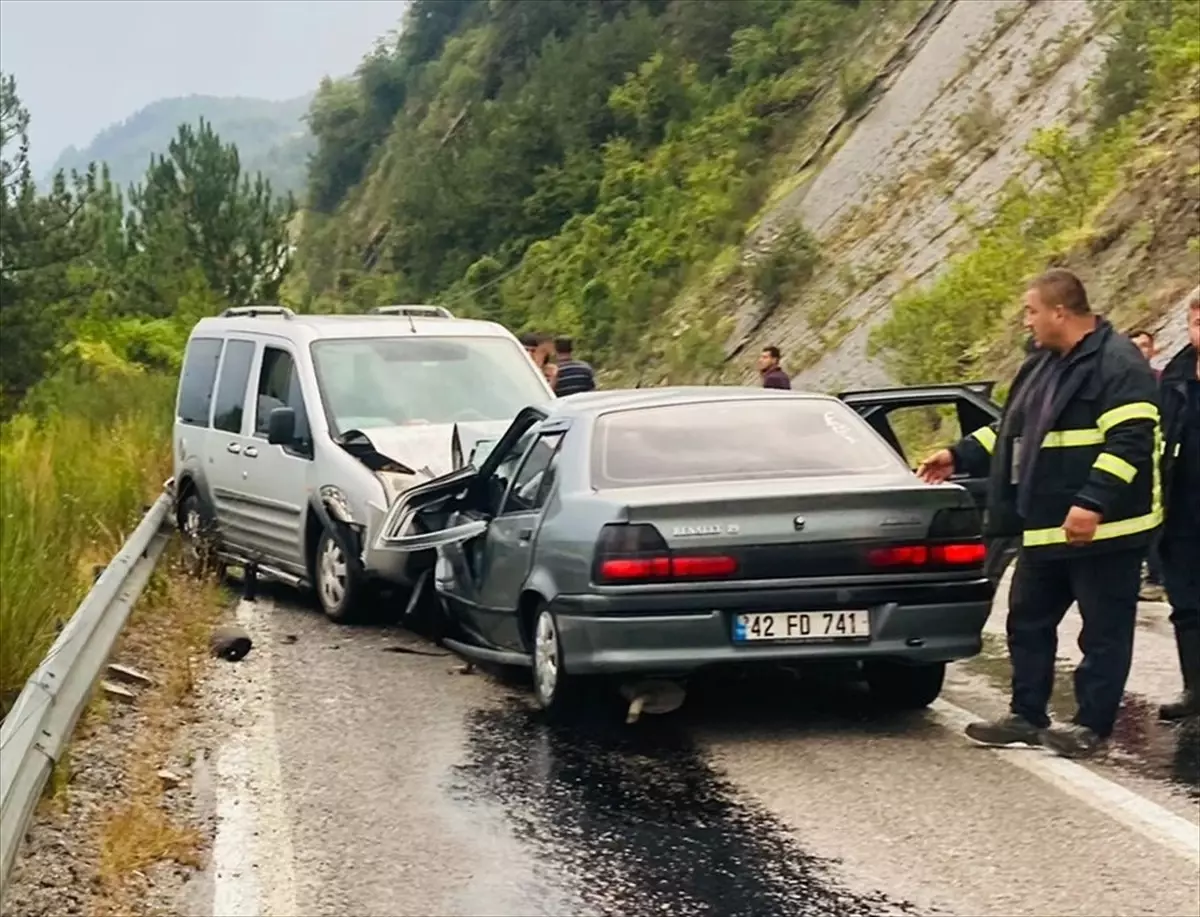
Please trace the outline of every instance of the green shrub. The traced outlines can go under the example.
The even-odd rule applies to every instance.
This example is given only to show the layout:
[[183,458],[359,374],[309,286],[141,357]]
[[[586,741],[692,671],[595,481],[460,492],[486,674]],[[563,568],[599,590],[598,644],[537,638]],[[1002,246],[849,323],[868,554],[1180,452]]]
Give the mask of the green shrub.
[[93,374],[92,378],[54,379],[35,392],[34,403],[55,406],[17,415],[0,427],[0,605],[0,715],[6,711],[92,583],[94,566],[108,563],[170,474],[170,420],[174,391],[171,377],[134,372]]

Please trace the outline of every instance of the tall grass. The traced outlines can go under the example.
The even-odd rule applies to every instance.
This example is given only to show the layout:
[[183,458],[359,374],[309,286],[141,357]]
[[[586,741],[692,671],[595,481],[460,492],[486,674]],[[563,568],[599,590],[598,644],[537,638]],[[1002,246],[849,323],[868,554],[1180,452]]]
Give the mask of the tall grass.
[[170,420],[175,380],[146,373],[109,378],[55,379],[31,394],[25,410],[0,427],[0,715],[6,714],[27,679],[91,585],[94,567],[108,563],[170,474]]

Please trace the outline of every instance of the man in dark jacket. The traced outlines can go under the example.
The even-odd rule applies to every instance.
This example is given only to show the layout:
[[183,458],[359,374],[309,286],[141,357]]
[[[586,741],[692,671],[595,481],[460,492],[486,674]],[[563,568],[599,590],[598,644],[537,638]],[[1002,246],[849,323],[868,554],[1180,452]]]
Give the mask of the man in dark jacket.
[[594,372],[592,368],[587,362],[575,359],[573,352],[573,342],[569,337],[559,336],[555,341],[557,372],[554,387],[556,396],[561,397],[573,394],[593,391],[596,387]]
[[1162,474],[1165,521],[1159,546],[1164,582],[1172,609],[1170,618],[1174,629],[1184,689],[1180,700],[1160,706],[1159,713],[1164,720],[1175,720],[1200,713],[1200,296],[1199,292],[1189,303],[1188,326],[1190,342],[1166,366],[1161,377],[1160,402],[1163,432]]
[[762,378],[764,388],[784,389],[791,390],[790,376],[781,367],[781,351],[777,346],[771,345],[764,348],[758,360],[758,368]]
[[[1012,669],[1011,714],[996,721],[970,724],[967,735],[986,744],[1043,744],[1060,754],[1079,758],[1093,753],[1112,732],[1131,663],[1142,559],[1162,516],[1156,442],[1161,438],[1154,373],[1132,342],[1091,311],[1082,282],[1068,270],[1054,269],[1037,278],[1025,293],[1025,323],[1038,343],[1016,375],[1001,420],[932,455],[918,471],[929,482],[945,481],[956,469],[989,478],[985,537],[1021,537],[1010,599],[1007,632]],[[1053,684],[1058,624],[1073,602],[1078,602],[1083,621],[1079,643],[1085,657],[1075,673],[1075,691],[1079,709],[1072,723],[1052,727],[1046,711]]]

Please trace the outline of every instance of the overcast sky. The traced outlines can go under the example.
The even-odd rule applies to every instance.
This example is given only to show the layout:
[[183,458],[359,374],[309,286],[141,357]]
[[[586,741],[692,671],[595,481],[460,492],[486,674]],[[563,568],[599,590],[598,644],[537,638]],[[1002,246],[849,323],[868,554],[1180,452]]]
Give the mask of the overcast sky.
[[378,37],[400,24],[405,0],[130,0],[0,0],[0,70],[16,76],[19,95],[31,114],[31,158],[35,175],[44,173],[68,144],[83,148],[102,129],[157,99],[192,94],[255,97],[276,100],[293,98],[315,89],[322,76],[349,74]]

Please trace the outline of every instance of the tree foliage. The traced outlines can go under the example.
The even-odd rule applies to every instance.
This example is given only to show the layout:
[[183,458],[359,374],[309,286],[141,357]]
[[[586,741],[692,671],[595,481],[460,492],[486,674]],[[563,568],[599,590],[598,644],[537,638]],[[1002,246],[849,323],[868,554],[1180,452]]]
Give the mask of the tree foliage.
[[645,332],[694,269],[737,240],[766,189],[761,170],[768,154],[820,86],[822,74],[888,5],[877,2],[726,0],[483,0],[451,4],[414,3],[399,39],[380,43],[350,81],[324,83],[309,113],[318,148],[310,164],[311,219],[306,219],[299,254],[305,285],[295,293],[300,304],[364,298],[364,276],[390,278],[393,295],[412,300],[441,300],[459,311],[499,320],[510,326],[551,325],[581,339],[595,359],[635,363],[648,346]]
[[140,367],[172,367],[191,322],[221,306],[274,299],[291,263],[287,223],[296,209],[290,197],[279,199],[261,176],[244,175],[235,146],[223,143],[206,122],[182,126],[164,154],[153,157],[143,181],[132,187],[126,200],[104,169],[93,164],[83,173],[57,174],[47,192],[39,193],[30,173],[27,134],[30,115],[21,102],[12,76],[0,78],[0,295],[0,407],[6,416],[49,371],[68,373],[81,369],[134,372]]

